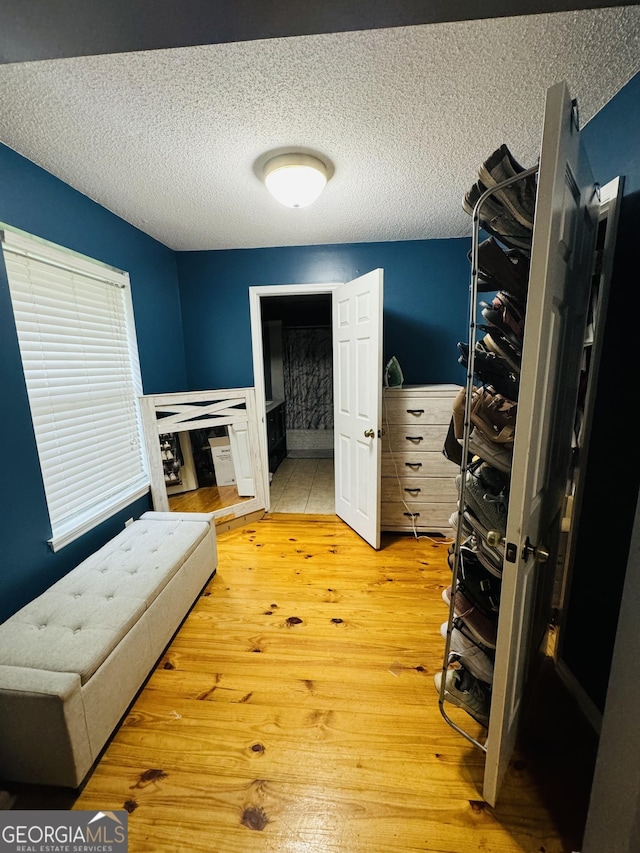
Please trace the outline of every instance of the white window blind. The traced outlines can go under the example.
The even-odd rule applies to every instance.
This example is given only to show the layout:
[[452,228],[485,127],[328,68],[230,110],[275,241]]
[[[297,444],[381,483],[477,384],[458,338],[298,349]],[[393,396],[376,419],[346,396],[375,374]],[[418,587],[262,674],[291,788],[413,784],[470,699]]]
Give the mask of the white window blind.
[[128,275],[27,235],[6,230],[2,234],[3,251],[52,530],[50,544],[56,551],[146,492],[148,481],[137,398],[142,392]]

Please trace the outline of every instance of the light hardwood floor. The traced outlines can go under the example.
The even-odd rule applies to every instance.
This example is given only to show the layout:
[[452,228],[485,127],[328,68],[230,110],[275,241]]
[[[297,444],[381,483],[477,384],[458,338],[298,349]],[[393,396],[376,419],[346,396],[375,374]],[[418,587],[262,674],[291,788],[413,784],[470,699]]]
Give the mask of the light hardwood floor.
[[336,517],[273,514],[256,523],[219,535],[219,570],[203,592],[100,760],[74,807],[78,809],[129,810],[130,853],[201,851],[208,853],[406,853],[417,851],[436,853],[569,853],[580,842],[562,824],[573,823],[561,794],[540,783],[528,758],[519,752],[512,761],[499,805],[493,810],[481,800],[483,755],[443,722],[432,677],[440,669],[443,642],[438,629],[447,614],[440,594],[449,581],[445,544],[386,534],[380,552],[375,552]]
[[201,487],[190,491],[168,496],[169,510],[177,512],[210,512],[250,500],[250,497],[240,497],[235,486],[213,486],[209,487]]

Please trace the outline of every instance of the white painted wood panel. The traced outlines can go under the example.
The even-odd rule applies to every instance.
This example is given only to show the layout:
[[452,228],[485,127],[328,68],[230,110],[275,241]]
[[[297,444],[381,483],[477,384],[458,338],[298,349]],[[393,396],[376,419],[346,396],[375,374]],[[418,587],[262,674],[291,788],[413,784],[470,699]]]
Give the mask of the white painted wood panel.
[[[572,101],[565,83],[552,87],[547,94],[533,239],[531,267],[507,527],[498,634],[483,793],[486,802],[494,804],[515,743],[532,650],[540,640],[541,628],[549,613],[549,580],[553,575],[565,495],[593,259],[597,198],[593,179],[573,115]],[[550,555],[547,562],[540,562],[529,549],[546,549]]]
[[379,268],[337,288],[333,292],[332,309],[334,373],[335,499],[336,514],[377,550],[380,546],[380,433],[382,425],[382,326],[383,273]]

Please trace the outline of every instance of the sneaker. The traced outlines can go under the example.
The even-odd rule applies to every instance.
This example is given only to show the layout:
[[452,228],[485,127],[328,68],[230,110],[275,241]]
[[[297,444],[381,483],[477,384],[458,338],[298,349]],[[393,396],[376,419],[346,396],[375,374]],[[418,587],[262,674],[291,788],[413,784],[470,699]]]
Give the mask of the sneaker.
[[[473,529],[470,524],[468,520],[463,517],[462,522],[462,536],[464,540],[473,533]],[[456,510],[449,518],[449,523],[452,528],[455,536],[457,534],[457,530],[459,514]]]
[[[483,484],[477,475],[470,471],[466,474],[464,494],[464,501],[487,530],[494,530],[499,532],[504,536],[506,532],[506,528],[508,505],[508,500],[504,493],[494,493]],[[456,485],[460,496],[463,475],[459,473],[456,477]]]
[[485,540],[481,537],[474,533],[467,541],[477,559],[490,574],[497,578],[502,578],[503,570],[503,561],[495,548],[488,545]]
[[488,572],[478,558],[477,554],[471,544],[462,544],[459,553],[458,588],[464,593],[471,603],[488,616],[495,614],[499,611],[501,588],[501,577]]
[[[501,242],[512,248],[517,248],[530,252],[532,240],[532,230],[517,221],[503,204],[494,197],[490,196],[483,203],[479,211],[479,219],[483,228]],[[477,182],[465,195],[463,201],[463,209],[472,216],[477,202],[487,188],[482,182]]]
[[488,544],[488,537],[489,531],[469,509],[465,508],[463,515],[463,519],[472,529],[479,547],[481,551],[489,551],[494,552],[501,565],[504,559],[504,544],[493,546]]
[[[461,549],[464,547],[471,551],[475,557],[490,574],[497,578],[502,578],[502,562],[496,551],[486,546],[492,553],[488,554],[481,550],[478,544],[479,539],[475,533],[469,527],[469,531],[461,543]],[[452,542],[448,547],[447,558],[448,566],[452,572],[455,566],[455,547],[456,543]]]
[[[532,175],[496,191],[493,197],[501,202],[517,222],[529,229],[533,229],[536,195],[536,175]],[[521,173],[526,170],[513,157],[507,146],[503,143],[482,165],[479,172],[479,177],[486,187],[492,187]]]
[[[445,677],[444,699],[463,709],[482,725],[488,727],[490,704],[490,690],[464,668],[459,669],[447,669]],[[441,692],[443,672],[439,670],[434,677],[434,681],[437,691]]]
[[[490,656],[489,650],[478,643],[468,634],[462,621],[455,619],[452,626],[449,653],[449,662],[459,661],[474,677],[487,684],[491,685],[493,680],[494,666]],[[440,630],[442,637],[446,639],[448,631],[448,622],[443,622]]]
[[[472,637],[478,642],[491,649],[495,649],[497,636],[497,613],[490,616],[480,611],[467,597],[460,589],[455,591],[453,614],[462,620]],[[443,599],[449,606],[451,602],[452,587],[448,586],[442,593]]]

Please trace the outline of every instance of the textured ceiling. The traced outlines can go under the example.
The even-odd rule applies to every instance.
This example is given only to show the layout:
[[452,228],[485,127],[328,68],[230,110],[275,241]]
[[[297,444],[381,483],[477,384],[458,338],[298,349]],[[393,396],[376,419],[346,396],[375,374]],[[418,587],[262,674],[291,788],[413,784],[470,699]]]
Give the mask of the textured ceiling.
[[[640,7],[623,7],[294,37],[0,65],[0,140],[150,235],[176,250],[218,249],[464,236],[470,234],[470,218],[462,211],[461,200],[486,156],[504,141],[524,166],[537,161],[546,88],[566,79],[585,123],[640,69]],[[256,164],[266,152],[292,146],[318,151],[332,160],[335,172],[320,200],[305,210],[288,210],[271,199],[257,175]]]

